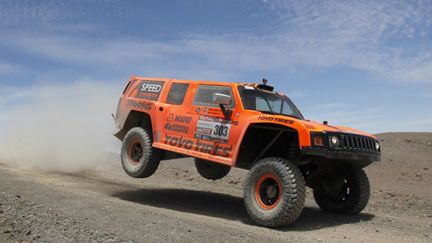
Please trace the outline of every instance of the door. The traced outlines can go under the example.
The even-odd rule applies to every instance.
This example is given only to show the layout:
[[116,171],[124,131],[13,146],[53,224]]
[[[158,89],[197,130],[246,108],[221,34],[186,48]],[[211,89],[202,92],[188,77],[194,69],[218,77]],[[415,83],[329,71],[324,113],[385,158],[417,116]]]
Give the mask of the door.
[[192,123],[192,116],[187,114],[188,110],[187,108],[189,104],[185,104],[186,97],[189,89],[189,84],[180,82],[173,82],[170,87],[163,109],[161,119],[158,123],[160,124],[159,127],[160,138],[158,140],[166,144],[171,146],[189,149],[193,148],[192,147],[191,142],[182,142],[190,136],[189,135],[192,131],[190,127]]
[[[192,104],[190,114],[192,114],[195,127],[194,128],[193,139],[195,139],[194,150],[205,154],[210,155],[209,160],[213,156],[221,157],[225,159],[229,159],[233,156],[232,152],[234,147],[233,139],[231,136],[233,129],[236,129],[238,122],[233,119],[236,113],[236,103],[233,97],[233,91],[231,86],[225,85],[214,85],[200,84],[195,93]],[[231,103],[224,108],[231,114],[228,115],[224,113],[219,105],[212,102],[213,96],[215,93],[219,93],[231,96]]]
[[[178,83],[174,82],[171,86],[166,103],[163,108],[161,119],[156,137],[156,147],[208,160],[225,164],[232,165],[233,150],[236,142],[235,136],[232,136],[234,130],[238,128],[238,122],[234,118],[237,111],[236,103],[233,97],[233,91],[231,86],[227,85],[218,85]],[[223,113],[219,105],[212,103],[213,93],[222,93],[231,97],[231,103],[224,108],[231,111],[231,115],[227,116]]]

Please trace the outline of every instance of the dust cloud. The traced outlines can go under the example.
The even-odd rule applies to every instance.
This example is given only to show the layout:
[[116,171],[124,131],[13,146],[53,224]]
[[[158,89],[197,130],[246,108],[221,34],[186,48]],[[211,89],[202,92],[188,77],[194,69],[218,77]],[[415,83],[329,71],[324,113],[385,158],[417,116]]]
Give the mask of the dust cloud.
[[76,82],[69,84],[42,85],[26,88],[18,104],[9,105],[8,110],[0,110],[0,156],[0,163],[19,168],[67,172],[75,172],[93,169],[104,168],[118,162],[118,158],[115,153],[119,151],[120,143],[112,134],[115,128],[114,121],[110,114],[115,112],[118,99],[122,89],[123,83],[91,82]]

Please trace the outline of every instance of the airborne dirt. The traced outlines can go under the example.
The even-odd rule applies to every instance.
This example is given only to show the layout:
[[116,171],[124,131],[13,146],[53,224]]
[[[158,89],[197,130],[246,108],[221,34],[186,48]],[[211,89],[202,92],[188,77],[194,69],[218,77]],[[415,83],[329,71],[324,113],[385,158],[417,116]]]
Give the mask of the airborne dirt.
[[314,202],[309,191],[305,209],[298,221],[293,226],[277,229],[268,229],[254,226],[249,219],[243,206],[242,195],[243,180],[247,172],[240,170],[234,170],[224,179],[217,181],[208,181],[198,176],[191,159],[176,160],[163,162],[154,176],[143,180],[129,178],[122,170],[119,162],[103,170],[74,173],[51,173],[19,170],[10,165],[0,165],[0,241],[55,241],[154,242],[178,241],[187,242],[238,241],[287,241],[306,242],[315,241],[332,242],[336,241],[385,242],[431,242],[432,234],[432,133],[395,133],[377,135],[382,139],[383,161],[372,165],[366,169],[371,181],[372,191],[370,203],[363,213],[357,216],[341,216],[321,212]]

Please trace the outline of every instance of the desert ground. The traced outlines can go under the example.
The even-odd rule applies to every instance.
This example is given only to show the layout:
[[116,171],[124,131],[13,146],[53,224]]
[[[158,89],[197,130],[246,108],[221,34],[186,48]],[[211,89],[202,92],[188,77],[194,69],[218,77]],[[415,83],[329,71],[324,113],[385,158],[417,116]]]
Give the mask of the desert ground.
[[296,223],[288,227],[276,229],[268,229],[253,225],[243,206],[242,189],[246,171],[234,169],[228,176],[218,181],[211,181],[201,178],[195,170],[192,159],[175,160],[162,162],[157,172],[152,177],[145,179],[132,179],[123,172],[118,157],[113,158],[114,164],[103,169],[74,173],[60,173],[18,169],[12,165],[0,164],[0,241],[75,242],[89,241],[114,242],[254,242],[309,242],[313,241],[330,242],[432,242],[432,133],[387,133],[378,135],[382,144],[382,161],[373,164],[366,169],[370,179],[372,195],[368,207],[359,216],[342,216],[322,212],[315,203],[309,190],[304,212]]

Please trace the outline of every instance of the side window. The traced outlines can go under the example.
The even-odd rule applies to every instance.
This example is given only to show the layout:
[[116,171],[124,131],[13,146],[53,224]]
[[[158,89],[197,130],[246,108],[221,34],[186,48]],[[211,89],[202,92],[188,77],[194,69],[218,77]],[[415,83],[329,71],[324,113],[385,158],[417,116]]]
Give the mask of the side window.
[[213,94],[215,93],[219,93],[223,94],[228,95],[231,97],[231,103],[227,106],[230,108],[234,107],[233,95],[232,94],[231,88],[226,86],[206,85],[200,85],[197,92],[196,93],[193,101],[193,105],[198,105],[216,107],[219,105],[212,103]]
[[189,84],[183,83],[173,83],[169,92],[166,102],[167,103],[169,104],[180,105],[183,103],[187,90],[188,90]]
[[129,81],[125,87],[123,93],[122,94],[124,95],[131,85],[131,84],[135,82],[135,80],[131,81]]
[[256,108],[254,109],[264,111],[269,111],[269,107],[267,102],[266,101],[266,100],[261,97],[256,97]]
[[283,109],[282,114],[289,115],[293,115],[295,114],[290,105],[285,101],[284,101],[283,105]]

